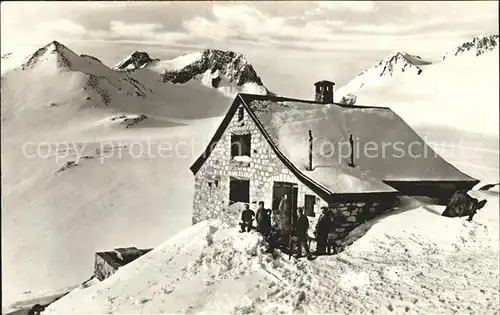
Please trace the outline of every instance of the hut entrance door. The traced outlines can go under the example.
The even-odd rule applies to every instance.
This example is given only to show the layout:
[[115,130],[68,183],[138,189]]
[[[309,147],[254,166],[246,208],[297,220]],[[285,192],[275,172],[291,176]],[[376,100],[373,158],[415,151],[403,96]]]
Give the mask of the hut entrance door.
[[273,212],[278,210],[281,199],[284,194],[287,194],[287,199],[288,209],[291,209],[292,217],[292,223],[295,221],[297,214],[298,185],[293,183],[283,182],[274,182],[273,189],[273,201],[272,208]]

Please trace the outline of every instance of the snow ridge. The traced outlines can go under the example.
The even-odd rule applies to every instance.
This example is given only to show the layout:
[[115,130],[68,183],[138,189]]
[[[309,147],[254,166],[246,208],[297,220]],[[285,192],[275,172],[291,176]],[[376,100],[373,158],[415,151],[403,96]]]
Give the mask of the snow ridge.
[[443,60],[450,56],[457,56],[469,52],[475,54],[475,56],[479,56],[484,54],[490,51],[497,49],[499,45],[499,35],[488,35],[486,36],[478,36],[474,37],[471,41],[464,42],[464,43],[458,46],[453,50],[443,56]]
[[404,73],[416,75],[421,75],[424,66],[431,64],[431,62],[424,60],[419,56],[409,54],[405,52],[396,52],[383,59],[372,67],[361,72],[352,80],[349,83],[342,87],[335,93],[336,101],[340,101],[342,97],[356,92],[366,85],[378,84],[388,80],[399,74]]
[[370,69],[364,71],[360,73],[360,75],[368,71],[372,70],[378,72],[380,77],[387,76],[393,76],[395,73],[408,71],[412,71],[419,74],[423,71],[418,65],[430,64],[430,62],[424,61],[418,56],[414,56],[407,53],[396,52],[387,57],[382,60],[376,65]]

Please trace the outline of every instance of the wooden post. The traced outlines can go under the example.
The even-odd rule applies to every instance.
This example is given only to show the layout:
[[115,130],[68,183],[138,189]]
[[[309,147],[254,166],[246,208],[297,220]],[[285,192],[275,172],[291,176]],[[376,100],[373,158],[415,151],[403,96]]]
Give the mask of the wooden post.
[[313,131],[309,130],[309,163],[308,170],[311,171],[313,170],[312,165],[312,159],[313,143],[313,139],[312,132]]
[[351,153],[349,166],[352,167],[356,166],[354,164],[354,143],[352,133],[349,138]]

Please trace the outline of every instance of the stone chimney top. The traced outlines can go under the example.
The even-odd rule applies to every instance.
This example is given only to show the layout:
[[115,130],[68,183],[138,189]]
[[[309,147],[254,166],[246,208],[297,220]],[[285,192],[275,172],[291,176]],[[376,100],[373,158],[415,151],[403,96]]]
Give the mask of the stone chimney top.
[[333,91],[335,83],[330,81],[324,80],[320,81],[319,81],[314,84],[315,88],[315,100],[316,102],[329,103],[333,103]]

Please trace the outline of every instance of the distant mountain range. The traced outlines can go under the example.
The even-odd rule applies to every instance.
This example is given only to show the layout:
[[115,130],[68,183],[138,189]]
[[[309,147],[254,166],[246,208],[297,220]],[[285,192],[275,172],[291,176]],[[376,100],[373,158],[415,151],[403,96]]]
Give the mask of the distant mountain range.
[[[26,124],[34,124],[37,119],[45,126],[68,125],[68,121],[78,120],[73,125],[81,125],[86,118],[92,121],[100,121],[111,114],[110,121],[104,125],[130,126],[123,120],[130,119],[139,123],[135,118],[140,117],[148,117],[140,120],[140,125],[170,126],[171,122],[166,123],[164,118],[180,118],[185,119],[204,118],[222,115],[228,107],[229,99],[241,92],[264,94],[270,93],[250,63],[240,54],[231,51],[211,50],[183,55],[171,60],[152,59],[146,52],[135,52],[111,68],[102,63],[98,58],[84,54],[79,55],[61,43],[53,41],[29,56],[19,65],[2,73],[2,127],[8,131],[12,128],[17,130]],[[84,126],[99,126],[103,124],[87,122]],[[43,108],[50,108],[51,111],[38,112]],[[11,58],[10,53],[1,58]]]
[[[268,90],[250,62],[241,54],[235,52],[209,49],[199,52],[185,54],[171,60],[162,60],[152,57],[146,52],[136,51],[112,67],[103,64],[98,58],[84,54],[79,55],[59,42],[53,41],[32,54],[20,65],[8,71],[2,71],[2,91],[6,102],[2,101],[2,127],[7,124],[25,110],[43,107],[73,107],[73,110],[67,110],[67,120],[75,119],[74,115],[85,116],[82,112],[88,109],[108,109],[122,117],[142,115],[149,118],[159,117],[180,118],[201,118],[223,115],[229,104],[221,99],[231,98],[239,92],[262,94],[275,94]],[[393,53],[359,74],[351,81],[335,91],[335,100],[339,101],[343,96],[354,100],[358,94],[362,94],[384,85],[394,85],[391,89],[393,95],[397,94],[394,83],[421,76],[441,63],[449,63],[450,59],[466,56],[476,58],[498,49],[499,35],[493,35],[474,38],[459,45],[450,52],[444,55],[442,61],[432,62],[421,57],[404,52]],[[37,114],[41,119],[46,115],[48,125],[55,119],[53,112]],[[14,59],[11,53],[2,55],[2,60],[6,62]],[[376,104],[380,98],[366,100],[368,104]],[[113,120],[117,123],[124,123],[122,118]],[[366,97],[356,100],[360,104]],[[145,124],[145,119],[139,123]],[[28,88],[30,93],[25,93]]]
[[[423,59],[419,56],[412,55],[405,52],[397,52],[388,56],[373,66],[361,72],[352,80],[338,90],[336,99],[349,94],[355,94],[364,87],[379,84],[403,73],[410,76],[422,74],[428,66],[434,64],[431,61]],[[479,56],[497,49],[499,41],[499,35],[491,35],[487,36],[474,37],[471,41],[464,42],[450,52],[445,54],[442,59],[464,55]]]

